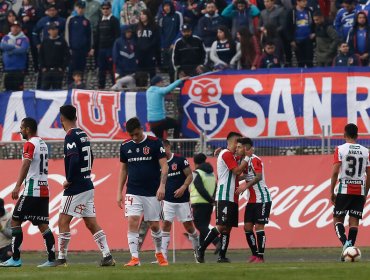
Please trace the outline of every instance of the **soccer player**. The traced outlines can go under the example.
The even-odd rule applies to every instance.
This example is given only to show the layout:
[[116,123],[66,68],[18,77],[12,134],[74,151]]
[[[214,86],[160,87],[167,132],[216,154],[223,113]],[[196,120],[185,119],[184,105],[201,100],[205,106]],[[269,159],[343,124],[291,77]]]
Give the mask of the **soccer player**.
[[44,238],[49,260],[37,267],[47,267],[54,266],[55,260],[55,239],[48,225],[49,221],[49,199],[48,176],[48,148],[45,142],[41,138],[37,136],[37,121],[28,117],[21,120],[20,132],[23,138],[28,141],[24,145],[23,149],[21,169],[15,186],[12,192],[12,199],[18,199],[21,186],[24,181],[24,189],[22,194],[17,202],[13,212],[11,223],[12,237],[12,257],[8,260],[0,264],[3,267],[20,267],[22,263],[20,256],[20,249],[23,239],[23,234],[21,224],[27,220],[38,227]]
[[114,266],[115,262],[110,252],[107,242],[106,236],[104,232],[97,222],[94,201],[94,187],[91,178],[91,171],[93,163],[93,154],[91,148],[89,139],[84,131],[76,126],[77,117],[75,107],[71,105],[65,105],[60,108],[60,118],[63,128],[67,132],[64,143],[64,159],[66,176],[66,180],[63,184],[64,191],[61,204],[58,223],[59,229],[59,235],[58,239],[59,251],[58,259],[55,265],[67,265],[67,260],[68,246],[71,238],[70,225],[72,218],[83,218],[86,226],[91,233],[103,256],[99,266]]
[[130,119],[126,123],[126,129],[131,138],[123,142],[120,149],[120,161],[121,163],[117,199],[118,206],[122,209],[123,199],[123,189],[127,180],[127,189],[125,199],[125,215],[128,219],[128,243],[132,259],[124,266],[139,266],[140,262],[138,249],[140,216],[144,215],[144,221],[148,221],[155,246],[155,255],[159,265],[164,266],[169,264],[161,252],[162,240],[162,234],[159,224],[161,208],[160,201],[164,199],[165,193],[165,189],[168,173],[168,166],[165,151],[160,140],[156,137],[148,136],[143,133],[143,129],[138,118],[135,117]]
[[[344,261],[343,252],[347,248],[355,245],[358,229],[359,221],[362,217],[363,209],[370,186],[370,173],[369,150],[361,145],[356,143],[358,136],[358,128],[354,123],[348,123],[344,129],[344,138],[346,143],[336,147],[334,154],[334,162],[331,180],[331,200],[334,205],[333,220],[336,233],[343,246],[341,260]],[[344,220],[347,213],[349,216],[349,227],[348,238],[345,233]],[[334,190],[338,180],[339,178],[339,185],[337,195]]]
[[187,159],[171,152],[171,145],[168,140],[164,140],[163,145],[165,149],[166,156],[169,169],[168,172],[168,177],[166,185],[165,197],[163,203],[163,212],[164,220],[162,226],[162,253],[167,260],[168,248],[170,241],[170,233],[172,224],[175,217],[182,223],[192,243],[195,257],[197,253],[196,251],[199,244],[199,236],[193,224],[193,217],[190,204],[190,199],[189,186],[192,182],[193,178],[191,170]]
[[[249,262],[258,263],[264,262],[264,254],[266,239],[264,228],[268,222],[272,203],[270,193],[264,179],[264,167],[261,159],[254,154],[253,141],[249,138],[241,138],[237,140],[237,154],[242,157],[249,157],[248,165],[244,172],[245,176],[246,184],[241,185],[237,188],[236,193],[241,194],[248,189],[249,193],[249,199],[245,209],[244,222],[244,228],[247,241],[252,253],[252,255]],[[256,236],[254,233],[255,229]]]
[[230,262],[226,255],[229,242],[230,234],[232,227],[238,227],[238,196],[235,191],[238,187],[238,183],[237,176],[241,174],[246,167],[249,159],[248,157],[242,160],[241,164],[239,166],[235,157],[235,155],[237,144],[237,139],[241,137],[242,135],[236,132],[230,132],[227,137],[227,148],[222,150],[219,154],[217,160],[217,168],[218,180],[215,201],[216,199],[216,227],[210,230],[202,245],[198,249],[198,254],[197,258],[198,262],[203,263],[205,250],[212,241],[221,234],[221,248],[219,253],[219,257],[217,262],[221,263]]

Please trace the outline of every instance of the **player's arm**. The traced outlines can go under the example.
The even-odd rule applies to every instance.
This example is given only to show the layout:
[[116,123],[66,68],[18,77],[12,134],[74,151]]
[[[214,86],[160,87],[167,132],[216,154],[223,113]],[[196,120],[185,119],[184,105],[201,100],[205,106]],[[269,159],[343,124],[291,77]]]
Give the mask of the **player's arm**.
[[366,187],[365,200],[367,196],[370,188],[370,166],[368,166],[366,170]]
[[177,198],[182,197],[184,193],[189,187],[193,180],[193,176],[190,167],[185,167],[187,168],[183,169],[183,172],[186,177],[185,181],[184,181],[183,185],[174,192],[174,197]]
[[127,164],[125,162],[121,162],[120,172],[119,179],[117,194],[117,203],[120,208],[123,209],[123,189],[126,183],[128,174]]
[[161,158],[160,157],[159,162],[161,169],[160,185],[157,191],[157,199],[160,201],[164,199],[165,193],[165,186],[167,181],[168,173],[168,166],[167,159],[165,158]]
[[22,163],[18,177],[16,184],[12,192],[12,199],[18,199],[19,195],[20,188],[26,177],[33,159],[34,155],[35,146],[31,143],[30,142],[26,142],[24,146],[23,155],[23,159]]
[[65,160],[67,163],[68,168],[66,171],[66,181],[64,181],[63,186],[64,189],[68,188],[72,183],[74,178],[76,177],[78,171],[81,169],[79,159],[79,151],[77,147],[77,141],[74,140],[72,134],[71,136],[67,136],[65,140],[67,144],[67,150],[65,158]]
[[249,157],[246,156],[241,162],[239,166],[238,164],[234,157],[231,153],[227,152],[222,155],[222,157],[228,168],[233,174],[238,176],[238,175],[242,174],[245,169],[246,168],[249,161]]
[[262,174],[262,162],[261,160],[257,158],[253,158],[251,161],[251,164],[255,174],[254,178],[250,181],[245,184],[239,186],[236,191],[237,194],[241,194],[242,193],[249,188],[261,181],[263,177]]
[[341,161],[338,148],[337,146],[334,153],[334,162],[332,171],[331,182],[330,192],[331,200],[333,205],[335,204],[336,196],[334,192],[335,187],[337,183],[338,177],[340,170],[341,165]]

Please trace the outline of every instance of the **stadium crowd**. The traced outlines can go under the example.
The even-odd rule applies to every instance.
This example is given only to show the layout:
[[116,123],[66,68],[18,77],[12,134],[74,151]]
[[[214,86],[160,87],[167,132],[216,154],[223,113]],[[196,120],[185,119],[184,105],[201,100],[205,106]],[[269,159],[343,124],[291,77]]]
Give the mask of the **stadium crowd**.
[[83,88],[87,86],[83,82],[87,56],[93,57],[98,71],[98,84],[100,89],[106,88],[106,76],[109,74],[115,89],[119,90],[125,87],[145,86],[149,78],[153,78],[159,71],[169,73],[171,83],[179,77],[192,76],[208,71],[226,69],[250,69],[292,66],[292,54],[295,54],[298,67],[306,67],[321,66],[368,66],[370,49],[369,34],[370,1],[340,0],[177,0],[114,0],[110,1],[90,0],[23,0],[21,7],[17,13],[12,9],[12,0],[0,0],[0,31],[1,47],[5,75],[4,82],[6,90],[21,90],[29,63],[29,51],[32,55],[33,72],[39,72],[38,89],[62,89],[62,80],[66,73],[69,88]]

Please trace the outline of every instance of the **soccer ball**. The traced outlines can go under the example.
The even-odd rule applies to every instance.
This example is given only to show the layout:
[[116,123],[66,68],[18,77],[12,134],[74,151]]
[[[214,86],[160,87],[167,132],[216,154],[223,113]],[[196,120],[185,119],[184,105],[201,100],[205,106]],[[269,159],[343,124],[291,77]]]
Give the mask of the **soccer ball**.
[[355,247],[347,247],[343,253],[344,261],[347,262],[356,262],[360,261],[361,257],[361,252],[359,248]]

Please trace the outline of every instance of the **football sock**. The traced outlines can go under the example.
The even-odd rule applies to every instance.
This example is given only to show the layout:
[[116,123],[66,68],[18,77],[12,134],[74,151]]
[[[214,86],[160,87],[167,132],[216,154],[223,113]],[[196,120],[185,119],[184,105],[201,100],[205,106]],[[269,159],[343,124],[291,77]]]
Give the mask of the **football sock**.
[[261,231],[256,231],[257,238],[258,250],[258,256],[262,258],[264,257],[264,253],[266,240],[265,231],[263,230],[259,230]]
[[23,234],[21,226],[11,227],[12,233],[12,240],[13,258],[15,260],[19,260],[20,258],[20,247],[23,241]]
[[109,247],[107,243],[106,235],[104,231],[103,230],[99,230],[101,231],[96,232],[93,236],[94,239],[99,248],[102,253],[103,257],[107,257],[107,256],[111,255]]
[[155,253],[159,253],[161,252],[162,242],[162,234],[161,230],[159,230],[156,232],[151,231],[152,238],[155,246]]
[[358,231],[358,227],[350,227],[349,230],[348,236],[348,240],[351,244],[351,246],[354,246],[355,244]]
[[203,244],[201,245],[199,249],[202,251],[205,251],[209,244],[217,237],[218,237],[219,233],[216,227],[213,227],[208,233],[205,239],[204,240]]
[[70,232],[66,232],[64,233],[59,233],[58,240],[58,244],[59,250],[58,259],[66,259],[68,251],[68,246],[70,241],[71,235],[71,233]]
[[248,244],[251,250],[252,254],[252,255],[257,256],[258,254],[256,239],[255,235],[253,231],[246,231],[245,234],[247,241]]
[[199,236],[196,230],[195,229],[193,233],[189,233],[189,238],[192,243],[192,247],[194,251],[199,245]]
[[168,248],[170,241],[170,232],[164,232],[163,230],[162,235],[162,252],[165,258],[167,259],[168,253]]
[[229,243],[230,234],[221,234],[221,248],[219,254],[219,255],[221,258],[225,258]]
[[345,244],[347,240],[345,232],[345,228],[343,224],[339,222],[335,224],[335,230],[338,237],[342,244],[343,245]]
[[44,241],[48,255],[48,261],[52,262],[55,261],[55,239],[53,234],[50,229],[49,227],[47,230],[46,230],[42,233],[44,240]]
[[130,232],[129,231],[127,235],[128,239],[128,243],[130,252],[132,256],[133,257],[138,258],[139,256],[138,248],[139,240],[139,233]]

